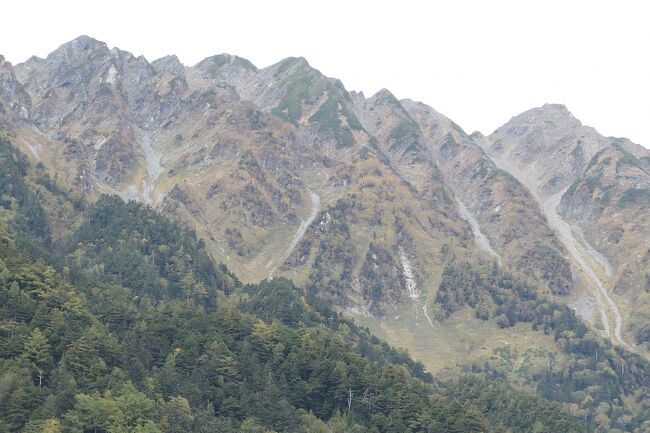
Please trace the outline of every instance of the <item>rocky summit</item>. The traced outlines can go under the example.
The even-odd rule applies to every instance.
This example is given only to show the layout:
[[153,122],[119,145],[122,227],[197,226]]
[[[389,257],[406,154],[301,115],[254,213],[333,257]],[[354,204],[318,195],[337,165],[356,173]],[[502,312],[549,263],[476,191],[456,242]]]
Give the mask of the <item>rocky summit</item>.
[[[15,224],[18,241],[35,260],[50,248],[56,255],[53,266],[66,282],[91,286],[112,275],[124,275],[135,255],[107,260],[127,245],[144,250],[142,263],[156,264],[158,271],[119,281],[130,289],[169,291],[177,282],[187,297],[199,299],[208,310],[217,301],[240,306],[281,289],[285,277],[305,289],[305,299],[292,298],[290,306],[321,315],[317,301],[333,307],[323,324],[329,327],[334,317],[348,317],[392,344],[404,347],[431,372],[446,376],[462,370],[498,377],[555,401],[599,431],[648,431],[650,363],[650,151],[623,138],[604,137],[575,118],[564,105],[544,105],[518,115],[489,135],[467,133],[456,123],[422,102],[398,99],[386,88],[371,96],[347,90],[341,81],[323,75],[303,58],[288,58],[262,69],[243,58],[227,54],[210,56],[193,66],[183,65],[174,54],[152,61],[84,36],[64,44],[45,58],[34,57],[15,66],[0,57],[0,161],[3,167],[2,218]],[[188,237],[163,244],[159,230],[176,233],[173,224],[192,229]],[[123,220],[124,213],[142,215],[137,228],[116,223]],[[98,230],[97,221],[105,221],[116,232]],[[354,340],[360,351],[370,350],[366,340]],[[337,390],[352,399],[353,390]]]

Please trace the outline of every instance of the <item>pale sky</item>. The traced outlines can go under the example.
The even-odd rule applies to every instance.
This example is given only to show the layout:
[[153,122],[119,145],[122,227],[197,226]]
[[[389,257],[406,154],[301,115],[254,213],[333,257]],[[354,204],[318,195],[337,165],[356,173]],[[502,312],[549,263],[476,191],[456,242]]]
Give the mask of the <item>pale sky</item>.
[[468,133],[478,129],[487,135],[521,111],[547,103],[563,103],[585,124],[596,127],[603,135],[622,136],[650,148],[650,1],[584,1],[574,0],[514,1],[496,0],[414,1],[283,1],[279,0],[179,1],[36,1],[3,1],[0,29],[0,53],[15,65],[34,55],[43,56],[82,33],[138,55],[143,54],[151,61],[166,54],[176,54],[184,64],[192,65],[208,56],[225,52],[247,58],[260,68],[290,56],[302,56],[324,74],[341,79],[348,90],[362,91],[368,96],[385,87],[398,97],[424,101],[462,126]]

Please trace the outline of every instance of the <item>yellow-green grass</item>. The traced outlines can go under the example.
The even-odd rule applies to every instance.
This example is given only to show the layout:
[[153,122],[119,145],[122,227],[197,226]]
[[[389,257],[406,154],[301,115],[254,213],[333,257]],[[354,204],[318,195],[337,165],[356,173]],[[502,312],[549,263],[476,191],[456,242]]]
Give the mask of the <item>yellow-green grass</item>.
[[[421,306],[405,305],[392,314],[382,319],[366,316],[354,316],[355,322],[362,326],[366,326],[374,333],[394,346],[407,349],[413,358],[422,362],[428,371],[438,374],[444,370],[474,363],[480,364],[489,360],[498,360],[508,354],[509,368],[517,369],[524,367],[536,368],[547,362],[548,354],[558,352],[553,337],[540,331],[534,331],[529,323],[519,323],[511,328],[500,328],[492,321],[485,321],[475,318],[471,310],[466,309],[455,314],[440,323],[434,321],[432,326],[424,315]],[[525,363],[532,364],[525,367]]]

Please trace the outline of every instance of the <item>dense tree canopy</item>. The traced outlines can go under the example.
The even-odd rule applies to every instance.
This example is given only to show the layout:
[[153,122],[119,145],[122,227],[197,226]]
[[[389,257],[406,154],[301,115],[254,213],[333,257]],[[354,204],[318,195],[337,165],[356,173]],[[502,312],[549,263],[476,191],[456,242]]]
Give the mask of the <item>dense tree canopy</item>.
[[[345,430],[398,432],[411,431],[492,431],[480,413],[434,395],[427,384],[410,373],[414,372],[426,377],[419,366],[339,318],[328,320],[326,315],[335,313],[312,306],[287,279],[249,287],[242,308],[222,307],[211,311],[199,300],[189,297],[155,299],[138,296],[138,290],[112,283],[86,290],[75,289],[49,265],[29,260],[18,250],[5,226],[0,227],[2,278],[0,283],[2,335],[0,349],[0,414],[0,429],[10,432],[40,430],[92,432],[139,431],[155,432],[216,431],[310,431],[330,431],[332,425],[342,425]],[[290,298],[300,305],[297,315],[278,307]],[[255,311],[261,301],[272,306],[261,319],[245,310]]]

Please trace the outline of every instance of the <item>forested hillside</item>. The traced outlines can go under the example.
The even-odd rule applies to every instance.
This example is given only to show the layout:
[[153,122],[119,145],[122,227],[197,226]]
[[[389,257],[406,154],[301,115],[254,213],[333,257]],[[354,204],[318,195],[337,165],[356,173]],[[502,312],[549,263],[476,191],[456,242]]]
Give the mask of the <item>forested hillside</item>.
[[[196,235],[157,214],[147,206],[106,196],[91,205],[52,185],[42,190],[38,167],[33,167],[4,139],[2,161],[13,176],[2,176],[4,220],[0,225],[0,432],[320,432],[587,432],[589,427],[565,411],[561,406],[487,379],[470,386],[467,381],[438,382],[403,350],[395,350],[283,277],[244,286],[223,266],[214,264]],[[59,218],[69,212],[65,231],[56,230]],[[497,389],[500,404],[489,403]],[[527,408],[525,412],[513,410],[513,405]]]

